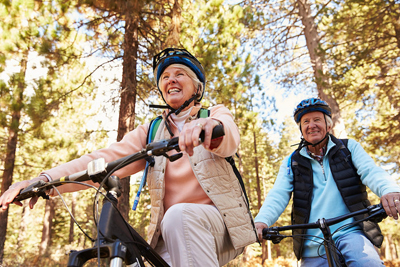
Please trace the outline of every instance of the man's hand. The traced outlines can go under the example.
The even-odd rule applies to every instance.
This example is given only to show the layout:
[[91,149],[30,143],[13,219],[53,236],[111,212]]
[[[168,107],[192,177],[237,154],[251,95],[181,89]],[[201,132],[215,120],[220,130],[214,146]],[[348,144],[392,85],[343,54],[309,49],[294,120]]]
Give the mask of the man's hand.
[[389,193],[381,197],[381,202],[388,216],[392,217],[396,220],[398,219],[398,215],[400,210],[400,192],[392,192],[394,193]]
[[266,224],[260,222],[256,222],[255,225],[257,231],[257,235],[260,242],[262,242],[263,238],[262,237],[262,230],[266,228],[268,228],[270,227]]

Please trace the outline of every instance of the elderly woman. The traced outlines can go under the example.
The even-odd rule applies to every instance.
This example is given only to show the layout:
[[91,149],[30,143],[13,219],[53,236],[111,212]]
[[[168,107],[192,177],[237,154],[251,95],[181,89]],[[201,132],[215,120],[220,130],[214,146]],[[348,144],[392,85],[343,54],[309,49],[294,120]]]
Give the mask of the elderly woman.
[[[157,130],[154,141],[179,136],[179,147],[183,154],[181,158],[173,162],[168,161],[165,157],[156,157],[154,167],[150,167],[148,174],[148,183],[151,199],[151,219],[148,231],[149,244],[172,266],[220,266],[224,265],[241,253],[245,246],[257,241],[252,219],[244,193],[232,167],[224,158],[234,155],[238,147],[240,138],[238,129],[229,110],[221,105],[211,107],[208,118],[200,118],[198,114],[201,108],[200,102],[203,96],[206,82],[204,69],[196,58],[184,49],[167,48],[153,58],[153,68],[157,86],[167,106],[163,113],[163,120]],[[69,175],[86,169],[87,164],[95,158],[105,158],[107,163],[145,149],[149,125],[147,123],[138,127],[126,135],[121,141],[82,157],[43,172],[34,179],[13,184],[0,198],[0,204],[5,210],[21,189],[38,180],[48,181]],[[129,165],[119,170],[114,174],[120,177],[126,177],[144,169],[146,162],[142,160]],[[222,138],[211,140],[212,129],[219,124],[223,125],[225,134]],[[71,192],[83,189],[80,185],[68,184],[60,187],[60,192]],[[205,141],[201,146],[198,141],[201,130],[205,130]],[[32,208],[38,199],[31,199],[30,206]]]

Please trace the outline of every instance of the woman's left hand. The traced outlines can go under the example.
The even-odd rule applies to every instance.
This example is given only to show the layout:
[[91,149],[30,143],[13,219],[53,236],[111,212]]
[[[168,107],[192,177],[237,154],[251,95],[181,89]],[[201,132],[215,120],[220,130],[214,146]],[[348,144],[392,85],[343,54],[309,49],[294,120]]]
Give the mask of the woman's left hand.
[[[200,118],[185,124],[179,136],[179,147],[181,151],[185,151],[191,156],[193,155],[193,151],[194,147],[200,145],[199,137],[202,130],[204,130],[205,134],[205,138],[202,144],[208,150],[211,144],[211,140],[212,132],[215,127],[221,123],[215,119],[209,118]],[[217,145],[213,143],[213,147],[217,147],[222,140],[222,138]]]

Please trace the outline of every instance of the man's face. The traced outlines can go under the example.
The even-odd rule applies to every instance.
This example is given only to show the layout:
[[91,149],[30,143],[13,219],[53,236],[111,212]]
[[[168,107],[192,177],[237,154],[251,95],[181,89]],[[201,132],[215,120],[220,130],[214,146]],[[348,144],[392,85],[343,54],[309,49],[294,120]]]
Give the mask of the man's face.
[[310,143],[314,144],[318,142],[323,139],[330,130],[330,126],[327,130],[326,123],[323,112],[315,111],[314,112],[306,113],[306,114],[302,116],[300,123],[301,123],[301,131],[304,138],[304,139]]

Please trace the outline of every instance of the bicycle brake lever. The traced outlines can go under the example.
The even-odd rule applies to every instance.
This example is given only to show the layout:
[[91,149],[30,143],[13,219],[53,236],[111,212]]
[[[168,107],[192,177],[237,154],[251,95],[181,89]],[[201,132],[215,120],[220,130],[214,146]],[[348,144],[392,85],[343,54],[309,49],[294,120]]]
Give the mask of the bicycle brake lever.
[[183,154],[182,153],[179,153],[175,154],[171,156],[165,155],[169,160],[171,162],[172,162],[181,158]]
[[376,205],[370,206],[369,214],[370,219],[369,220],[373,222],[378,223],[380,222],[387,217],[386,211],[384,209],[381,203]]
[[275,244],[277,244],[281,242],[286,236],[284,235],[279,234],[279,232],[278,231],[265,228],[262,232],[263,236],[263,239],[270,240]]
[[147,155],[152,156],[165,156],[167,152],[174,149],[179,152],[180,150],[179,151],[178,137],[176,137],[169,140],[162,140],[148,144],[146,147],[146,151]]
[[281,242],[286,236],[284,236],[280,234],[268,234],[262,237],[267,240],[271,240],[273,244],[277,244]]
[[41,197],[45,199],[49,199],[49,196],[45,193],[46,189],[46,187],[45,187],[47,183],[41,180],[36,182],[21,190],[18,196],[16,196],[13,202],[15,201],[19,201],[34,197],[35,196]]

